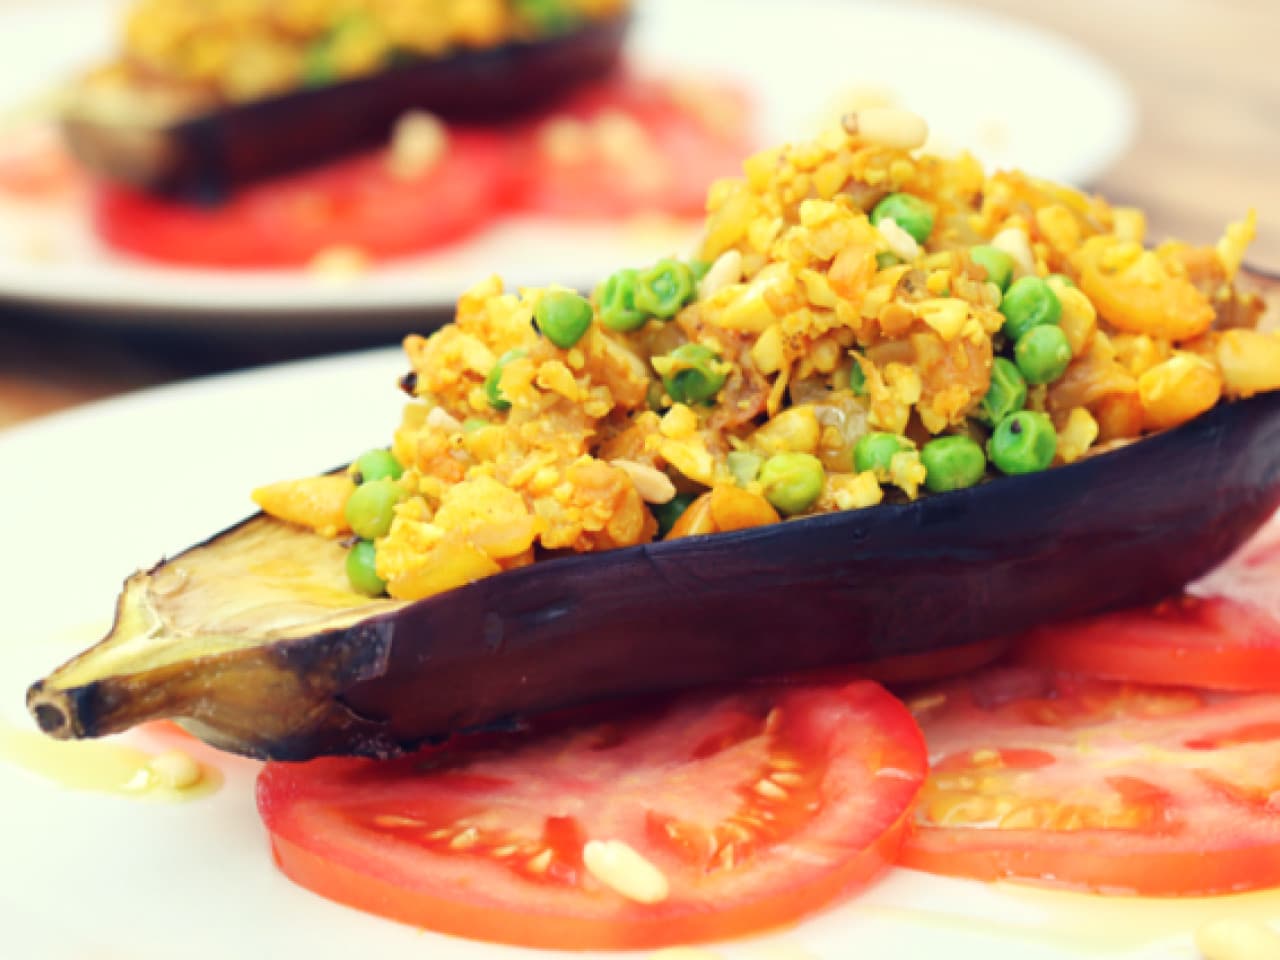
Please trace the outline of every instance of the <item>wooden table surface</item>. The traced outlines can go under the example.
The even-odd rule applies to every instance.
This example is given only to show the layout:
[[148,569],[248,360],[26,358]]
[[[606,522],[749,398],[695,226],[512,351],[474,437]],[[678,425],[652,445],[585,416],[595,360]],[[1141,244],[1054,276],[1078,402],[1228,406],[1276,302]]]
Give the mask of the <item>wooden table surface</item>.
[[[1105,59],[1132,85],[1139,107],[1139,129],[1131,147],[1093,187],[1113,200],[1146,208],[1153,235],[1173,234],[1206,242],[1216,238],[1224,221],[1256,207],[1261,229],[1249,261],[1280,274],[1280,72],[1274,63],[1280,30],[1280,0],[1076,0],[1070,4],[1038,0],[979,0],[970,4],[1061,32]],[[197,375],[358,345],[354,340],[236,338],[142,332],[102,320],[41,312],[0,301],[0,428],[101,397]]]

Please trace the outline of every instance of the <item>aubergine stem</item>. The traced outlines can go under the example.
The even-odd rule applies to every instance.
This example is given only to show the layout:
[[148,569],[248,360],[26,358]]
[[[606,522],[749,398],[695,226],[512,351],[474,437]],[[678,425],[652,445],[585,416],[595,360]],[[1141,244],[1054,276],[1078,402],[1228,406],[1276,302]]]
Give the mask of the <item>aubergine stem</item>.
[[503,120],[544,107],[579,85],[604,77],[617,65],[631,17],[625,14],[590,22],[565,34],[536,41],[517,41],[487,50],[464,50],[442,58],[425,58],[393,66],[373,75],[191,115],[179,107],[155,121],[155,101],[164,91],[151,89],[131,111],[121,109],[119,94],[112,94],[104,111],[92,95],[73,96],[62,120],[66,140],[77,158],[96,173],[150,192],[207,203],[219,201],[237,186],[303,168],[387,141],[397,119],[410,110],[428,110],[447,120],[468,123]]

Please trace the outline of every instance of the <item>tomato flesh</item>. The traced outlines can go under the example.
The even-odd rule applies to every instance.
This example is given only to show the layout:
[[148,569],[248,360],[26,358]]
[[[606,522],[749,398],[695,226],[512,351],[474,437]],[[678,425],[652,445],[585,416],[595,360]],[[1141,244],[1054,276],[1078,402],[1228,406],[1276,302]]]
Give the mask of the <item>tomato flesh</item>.
[[1280,621],[1250,605],[1220,597],[1204,598],[1184,596],[1144,609],[1122,611],[1079,621],[1036,628],[1019,641],[1019,657],[1027,662],[1118,680],[1230,690],[1280,690]]
[[1280,885],[1280,694],[1222,694],[1194,689],[1121,684],[1026,668],[989,670],[914,700],[933,762],[899,863],[925,871],[984,879],[1015,878],[1106,892],[1154,895],[1205,895]]
[[[734,936],[794,920],[871,878],[896,856],[907,814],[925,774],[923,742],[907,710],[874,683],[862,681],[751,689],[729,694],[699,695],[633,716],[490,742],[459,743],[394,761],[322,760],[299,765],[267,764],[259,780],[259,806],[280,868],[295,881],[331,899],[440,932],[524,946],[588,949],[661,946]],[[629,899],[584,867],[583,848],[590,840],[622,841],[659,869],[670,887],[666,897],[651,904]]]
[[718,178],[737,174],[753,145],[749,122],[750,104],[744,92],[730,86],[703,81],[655,80],[627,75],[579,92],[544,118],[526,126],[520,138],[518,205],[523,210],[560,218],[613,219],[651,212],[696,217],[703,215],[708,186]]
[[95,198],[94,221],[101,238],[117,249],[163,262],[208,267],[282,267],[306,265],[324,251],[349,246],[372,258],[390,258],[424,250],[460,239],[491,220],[508,201],[508,143],[499,135],[454,130],[440,162],[420,176],[405,178],[393,175],[384,150],[355,156],[314,169],[246,187],[222,204],[206,207],[157,198],[116,184],[99,184]]
[[1164,601],[1149,608],[1120,611],[1078,621],[1039,627],[1018,641],[1019,658],[1026,662],[1115,680],[1241,691],[1280,690],[1280,517],[1265,527],[1240,551],[1194,587],[1196,593]]

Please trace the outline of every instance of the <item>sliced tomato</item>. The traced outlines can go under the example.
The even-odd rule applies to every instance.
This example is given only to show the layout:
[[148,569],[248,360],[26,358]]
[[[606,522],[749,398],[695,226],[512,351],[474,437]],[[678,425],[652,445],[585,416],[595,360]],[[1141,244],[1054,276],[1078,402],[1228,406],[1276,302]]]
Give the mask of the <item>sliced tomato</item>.
[[1219,597],[1206,599],[1184,596],[1143,609],[1122,611],[1088,619],[1036,628],[1018,642],[1019,660],[1116,680],[1172,685],[1185,685],[1226,690],[1280,690],[1280,623],[1254,606]]
[[[923,742],[907,710],[880,687],[863,681],[749,689],[737,693],[697,696],[622,719],[522,735],[503,743],[463,743],[394,761],[322,760],[300,765],[267,764],[258,783],[258,802],[278,863],[287,876],[326,897],[431,930],[483,940],[537,947],[592,949],[660,946],[728,937],[789,922],[869,879],[897,854],[907,814],[925,774]],[[649,902],[619,892],[627,878],[587,869],[583,851],[591,841],[624,843],[665,877],[667,895]]]
[[84,187],[84,175],[64,146],[55,127],[43,125],[35,125],[9,132],[0,148],[0,193],[27,200],[47,201],[79,193]]
[[1225,694],[1181,688],[1127,685],[1026,668],[1006,668],[984,672],[915,699],[914,707],[928,743],[933,765],[899,863],[931,872],[985,879],[1013,878],[1104,892],[1155,895],[1205,895],[1280,885],[1280,694]]
[[323,251],[350,246],[373,258],[389,258],[425,250],[460,238],[489,221],[507,202],[509,190],[509,145],[501,136],[469,131],[452,131],[444,157],[425,174],[408,179],[395,176],[387,163],[385,151],[363,154],[294,175],[248,186],[221,205],[205,207],[152,197],[122,186],[102,183],[97,192],[94,215],[97,231],[112,247],[151,259],[178,264],[220,267],[272,267],[305,265]]
[[1082,620],[1036,628],[1018,642],[1019,658],[1027,662],[1118,680],[1230,690],[1280,690],[1280,521],[1272,521],[1238,553],[1194,587],[1198,596],[1183,596],[1141,609],[1122,611]]
[[753,148],[750,104],[746,94],[730,85],[699,80],[654,80],[625,75],[580,92],[523,131],[518,202],[526,210],[559,218],[612,219],[651,212],[700,217],[704,211],[708,186],[716,179],[739,173],[742,162]]

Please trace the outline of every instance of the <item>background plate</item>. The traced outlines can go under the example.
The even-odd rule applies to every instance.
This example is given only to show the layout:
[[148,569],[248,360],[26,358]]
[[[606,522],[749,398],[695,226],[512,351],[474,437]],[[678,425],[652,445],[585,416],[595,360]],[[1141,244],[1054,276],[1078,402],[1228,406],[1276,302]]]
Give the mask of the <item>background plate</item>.
[[[5,617],[0,636],[0,735],[32,727],[22,706],[26,686],[102,633],[123,576],[237,519],[249,509],[248,490],[266,481],[323,470],[390,436],[402,401],[393,383],[406,364],[397,351],[380,351],[261,370],[153,390],[63,414],[0,434],[0,475],[4,475]],[[255,765],[193,744],[187,748],[222,771],[227,781],[217,793],[185,804],[158,804],[61,788],[0,756],[0,851],[0,930],[4,956],[39,960],[273,958],[416,960],[521,960],[583,956],[525,951],[439,937],[337,906],[294,886],[275,870],[252,802]],[[1202,921],[1224,915],[1280,918],[1280,892],[1198,901],[1113,900],[948,880],[897,869],[862,894],[777,934],[712,947],[722,960],[828,960],[929,957],[957,960],[1078,960],[1085,957],[1192,959],[1191,933]],[[150,732],[135,732],[122,738],[137,745],[163,750]]]
[[[669,67],[735,77],[754,93],[760,108],[760,143],[808,136],[859,92],[878,91],[928,117],[940,147],[969,146],[991,165],[1018,166],[1053,179],[1086,184],[1125,148],[1133,132],[1134,102],[1122,82],[1090,54],[1044,31],[975,11],[907,2],[844,2],[840,0],[636,0],[641,14],[630,51],[643,69]],[[449,307],[465,287],[497,270],[513,284],[558,282],[586,289],[619,265],[692,250],[697,227],[686,223],[578,224],[529,220],[505,222],[445,251],[399,262],[343,281],[321,280],[303,271],[225,272],[155,267],[113,255],[94,241],[81,210],[35,210],[0,204],[0,297],[109,314],[113,323],[248,330],[314,330],[317,323],[337,328],[404,327],[396,312]],[[0,8],[0,116],[17,110],[111,49],[119,3],[114,0],[50,0]]]

